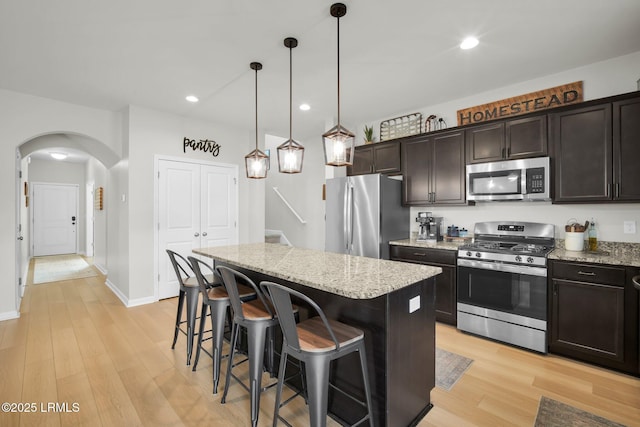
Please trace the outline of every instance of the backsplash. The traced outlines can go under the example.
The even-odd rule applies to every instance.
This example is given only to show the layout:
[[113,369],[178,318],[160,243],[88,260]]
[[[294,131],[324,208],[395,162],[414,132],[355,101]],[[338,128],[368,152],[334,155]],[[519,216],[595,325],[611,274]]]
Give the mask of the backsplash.
[[[565,235],[564,227],[570,219],[582,223],[593,218],[596,224],[599,242],[615,242],[640,243],[640,204],[619,204],[615,203],[603,204],[587,204],[555,205],[550,202],[492,202],[490,203],[479,203],[474,206],[434,207],[412,207],[410,211],[410,225],[411,231],[417,231],[419,225],[415,221],[418,212],[426,211],[432,212],[434,216],[443,217],[443,231],[446,232],[447,227],[453,225],[467,228],[471,234],[476,222],[491,221],[523,221],[555,224],[555,239],[564,239]],[[623,221],[635,221],[637,226],[637,232],[633,234],[624,234]]]

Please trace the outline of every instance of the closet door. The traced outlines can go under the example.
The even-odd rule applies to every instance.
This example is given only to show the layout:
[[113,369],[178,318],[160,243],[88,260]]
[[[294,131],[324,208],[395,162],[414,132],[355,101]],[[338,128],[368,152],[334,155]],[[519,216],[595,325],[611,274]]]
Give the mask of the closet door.
[[237,176],[228,166],[202,165],[200,171],[201,187],[200,224],[201,236],[200,247],[233,245],[238,243],[237,226],[237,195],[236,188]]
[[192,250],[201,247],[232,245],[238,243],[237,217],[237,170],[235,166],[207,164],[169,160],[158,160],[158,240],[157,256],[158,262],[158,293],[159,299],[174,297],[179,294],[179,285],[165,249],[170,249],[186,257],[193,255]]
[[174,297],[179,294],[179,287],[174,271],[165,249],[173,250],[185,257],[191,255],[192,249],[200,246],[200,234],[201,230],[200,213],[200,164],[160,160],[159,164],[158,225],[158,253],[159,279],[158,293],[159,299]]

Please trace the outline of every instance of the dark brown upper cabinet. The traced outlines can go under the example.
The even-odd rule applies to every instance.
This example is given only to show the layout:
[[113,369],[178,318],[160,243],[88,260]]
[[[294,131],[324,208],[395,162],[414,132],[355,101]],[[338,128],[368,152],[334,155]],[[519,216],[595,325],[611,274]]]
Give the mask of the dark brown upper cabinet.
[[408,206],[449,205],[466,204],[464,131],[456,130],[436,134],[431,136],[421,135],[403,140],[402,145],[403,205]]
[[631,202],[640,201],[640,169],[638,165],[640,152],[640,96],[618,101],[592,105],[584,108],[567,110],[549,115],[553,154],[555,165],[555,189],[554,202],[559,203],[612,201]]
[[614,177],[614,190],[613,194],[614,200],[625,201],[640,201],[640,97],[613,103],[613,155],[614,165],[613,169]]
[[400,150],[400,141],[391,141],[388,142],[364,145],[355,147],[354,161],[352,166],[347,167],[347,173],[349,176],[373,173],[379,173],[393,175],[401,173]]
[[544,156],[548,154],[547,133],[547,124],[546,115],[541,115],[490,123],[466,129],[467,164],[532,157]]
[[555,187],[554,202],[589,202],[610,200],[612,191],[611,187],[612,177],[612,110],[611,103],[596,105],[549,114],[551,136],[555,166]]

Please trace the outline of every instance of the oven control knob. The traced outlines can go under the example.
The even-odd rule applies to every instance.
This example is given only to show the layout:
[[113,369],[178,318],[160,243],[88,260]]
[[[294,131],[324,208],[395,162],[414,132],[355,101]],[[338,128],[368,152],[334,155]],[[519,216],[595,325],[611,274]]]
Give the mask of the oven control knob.
[[480,252],[476,252],[475,256],[478,258],[482,257],[481,256],[481,253]]
[[528,263],[532,263],[534,262],[534,258],[532,257],[528,257],[527,260]]
[[521,262],[522,260],[521,256],[517,255],[515,257],[515,261],[517,262]]
[[467,251],[466,254],[466,256],[470,257],[472,256],[472,252],[471,251]]

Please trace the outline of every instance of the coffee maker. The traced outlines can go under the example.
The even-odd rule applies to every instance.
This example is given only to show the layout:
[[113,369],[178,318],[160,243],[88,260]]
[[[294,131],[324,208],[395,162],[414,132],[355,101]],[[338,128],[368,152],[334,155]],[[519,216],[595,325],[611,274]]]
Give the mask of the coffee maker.
[[443,236],[441,230],[443,217],[433,217],[431,212],[418,212],[418,216],[415,220],[419,223],[419,230],[416,241],[434,242],[443,241]]

